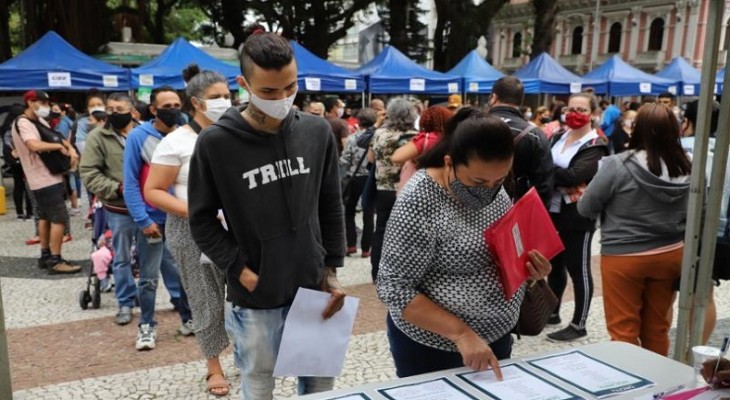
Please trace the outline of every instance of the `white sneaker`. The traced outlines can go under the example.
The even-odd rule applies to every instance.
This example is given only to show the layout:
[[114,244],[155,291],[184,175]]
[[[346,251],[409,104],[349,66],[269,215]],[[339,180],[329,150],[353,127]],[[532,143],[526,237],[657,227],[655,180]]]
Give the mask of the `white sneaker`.
[[156,336],[156,328],[149,324],[143,324],[139,326],[139,328],[136,343],[136,349],[140,351],[145,350],[151,350],[155,348]]
[[191,319],[180,325],[178,330],[181,335],[184,336],[189,336],[194,335],[194,323],[192,319]]

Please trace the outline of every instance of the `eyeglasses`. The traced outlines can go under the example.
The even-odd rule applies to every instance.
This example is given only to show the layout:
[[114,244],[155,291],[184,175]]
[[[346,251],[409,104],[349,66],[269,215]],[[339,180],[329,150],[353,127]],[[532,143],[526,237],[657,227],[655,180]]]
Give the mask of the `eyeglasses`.
[[590,110],[582,108],[568,108],[567,111],[568,112],[588,113],[590,112]]

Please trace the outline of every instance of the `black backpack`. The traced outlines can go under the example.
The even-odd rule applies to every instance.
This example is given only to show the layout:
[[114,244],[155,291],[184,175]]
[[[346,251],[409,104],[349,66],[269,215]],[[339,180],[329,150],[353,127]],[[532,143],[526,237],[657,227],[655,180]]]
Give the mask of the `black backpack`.
[[[65,174],[69,172],[71,164],[71,158],[65,155],[60,151],[44,151],[42,152],[38,152],[38,155],[49,171],[53,175]],[[19,136],[18,121],[20,118],[24,118],[33,123],[37,129],[43,142],[52,143],[63,144],[64,138],[62,134],[39,122],[30,119],[24,116],[20,116],[14,121],[15,131]]]

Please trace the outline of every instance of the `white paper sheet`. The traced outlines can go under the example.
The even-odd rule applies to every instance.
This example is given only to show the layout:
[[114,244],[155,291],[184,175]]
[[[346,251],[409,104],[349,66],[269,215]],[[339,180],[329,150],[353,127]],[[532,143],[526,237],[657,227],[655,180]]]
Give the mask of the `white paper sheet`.
[[503,377],[503,381],[498,381],[492,371],[467,373],[456,375],[477,388],[494,398],[508,400],[512,399],[531,400],[576,400],[582,398],[560,388],[516,364],[501,367]]
[[347,296],[343,308],[328,320],[324,320],[321,315],[330,299],[329,293],[300,288],[289,311],[285,324],[279,351],[273,374],[277,377],[286,376],[310,376],[335,377],[340,375],[344,362],[359,302],[358,298]]
[[387,389],[382,389],[378,391],[388,399],[395,400],[475,400],[477,399],[444,378],[440,379],[407,385],[399,386]]
[[604,398],[655,385],[651,381],[592,358],[576,350],[569,352],[527,361],[531,365],[536,367],[566,382],[599,398]]

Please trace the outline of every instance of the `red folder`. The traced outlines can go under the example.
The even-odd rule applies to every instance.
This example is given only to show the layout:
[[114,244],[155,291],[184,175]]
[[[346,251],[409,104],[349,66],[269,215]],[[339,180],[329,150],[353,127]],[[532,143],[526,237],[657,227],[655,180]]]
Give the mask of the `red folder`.
[[564,246],[550,217],[535,189],[531,188],[526,195],[516,202],[512,208],[499,220],[485,230],[484,235],[486,243],[500,270],[504,293],[507,299],[511,299],[516,292],[529,276],[526,264],[529,260],[528,251],[536,250],[543,254],[547,259],[551,259],[564,250]]

